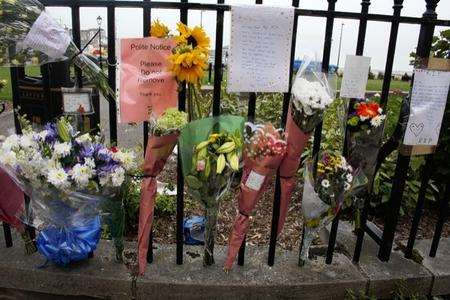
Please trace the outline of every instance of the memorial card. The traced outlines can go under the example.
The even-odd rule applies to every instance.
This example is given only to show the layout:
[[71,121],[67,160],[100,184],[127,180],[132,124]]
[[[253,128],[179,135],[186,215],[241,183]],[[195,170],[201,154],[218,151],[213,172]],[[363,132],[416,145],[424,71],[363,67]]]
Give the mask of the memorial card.
[[138,38],[124,39],[120,40],[119,85],[120,83],[119,96],[119,118],[120,122],[137,122],[148,121],[150,115],[159,116],[167,107],[176,107],[178,102],[177,82],[173,76],[168,70],[168,57],[177,43],[172,39],[163,39],[150,37],[148,38]]
[[284,8],[255,5],[253,6],[231,6],[231,31],[230,52],[228,62],[228,75],[227,92],[289,92],[289,76],[293,25],[294,19],[294,8]]
[[365,97],[366,89],[368,78],[371,58],[362,56],[351,55],[347,55],[346,58],[344,70],[342,83],[340,91],[340,97],[353,98],[364,99]]
[[421,69],[414,70],[414,78],[411,96],[410,113],[404,137],[403,144],[413,146],[418,145],[433,146],[437,145],[444,112],[448,96],[450,81],[450,72],[446,71],[441,71]]
[[77,115],[78,114],[82,115],[85,114],[90,114],[94,113],[92,105],[92,88],[65,88],[61,88],[63,104],[63,108],[64,114],[68,115],[73,114]]

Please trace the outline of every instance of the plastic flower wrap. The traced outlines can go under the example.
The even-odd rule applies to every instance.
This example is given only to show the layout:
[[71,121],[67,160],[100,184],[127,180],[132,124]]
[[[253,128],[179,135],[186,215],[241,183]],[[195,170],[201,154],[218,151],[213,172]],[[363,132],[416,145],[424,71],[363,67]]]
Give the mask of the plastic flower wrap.
[[[210,103],[201,99],[201,94],[200,89],[201,81],[209,65],[208,61],[209,57],[210,43],[210,39],[202,27],[196,26],[192,28],[180,22],[177,25],[177,35],[174,36],[177,44],[169,58],[170,65],[169,69],[176,78],[180,85],[188,84],[187,95],[187,107],[189,120],[195,120],[209,115],[209,109]],[[165,38],[171,37],[170,32],[167,26],[156,19],[151,25],[150,32],[152,37]]]
[[302,209],[304,225],[304,233],[300,255],[300,265],[304,264],[308,258],[309,250],[312,242],[321,228],[327,226],[334,218],[340,210],[353,204],[345,200],[349,193],[355,191],[356,187],[360,186],[363,179],[359,174],[359,170],[355,171],[342,155],[327,152],[323,152],[317,164],[317,171],[315,176],[313,170],[313,159],[306,163],[304,174],[304,185],[302,201]]
[[280,166],[281,197],[280,198],[280,214],[278,226],[278,233],[282,232],[292,194],[296,186],[296,182],[295,175],[298,169],[300,162],[300,158],[314,129],[318,125],[322,119],[324,110],[331,104],[335,97],[335,83],[336,76],[324,73],[318,69],[318,65],[306,58],[298,71],[292,87],[292,97],[287,119],[286,128],[287,153]]
[[99,136],[81,135],[74,131],[67,119],[62,118],[53,123],[48,123],[41,132],[34,131],[30,128],[23,128],[23,135],[12,135],[6,138],[0,146],[0,166],[20,187],[31,199],[29,211],[22,211],[20,217],[25,223],[35,227],[40,231],[37,240],[38,251],[49,260],[62,265],[88,257],[89,252],[94,251],[100,237],[101,230],[99,218],[102,203],[114,196],[124,182],[126,173],[135,167],[135,153],[128,151],[120,150],[116,148],[108,148],[102,144]]
[[139,214],[138,245],[138,251],[139,273],[144,275],[146,267],[149,242],[149,237],[151,230],[153,220],[154,208],[157,190],[157,182],[156,178],[163,169],[167,160],[177,143],[180,130],[187,124],[187,114],[183,112],[179,111],[175,108],[169,108],[156,120],[151,120],[153,135],[149,137],[146,150],[144,166],[144,178],[141,184],[141,196]]
[[114,97],[114,93],[108,84],[107,77],[97,65],[82,53],[74,43],[67,31],[44,10],[44,6],[38,0],[2,0],[0,3],[0,66],[19,66],[29,64],[37,65],[46,63],[68,59],[78,66],[94,85],[102,92],[105,97],[109,96]]
[[377,102],[377,94],[374,100],[360,100],[352,101],[347,121],[347,139],[348,159],[350,164],[355,168],[359,168],[368,179],[368,183],[366,189],[362,190],[363,194],[357,195],[356,200],[357,217],[356,218],[356,226],[359,227],[359,214],[364,204],[364,200],[367,196],[367,192],[371,192],[372,185],[375,175],[378,155],[383,134],[384,124],[386,116],[383,112],[383,110]]
[[183,130],[180,137],[180,147],[183,173],[188,190],[190,196],[204,205],[206,221],[205,240],[204,265],[212,265],[214,262],[214,243],[219,205],[219,200],[225,193],[229,187],[234,173],[239,170],[243,144],[243,139],[242,134],[244,126],[244,118],[235,116],[218,116],[199,120],[189,123]]
[[241,245],[248,231],[250,223],[249,218],[257,203],[271,181],[286,153],[287,145],[284,139],[284,135],[282,131],[275,129],[273,125],[269,123],[258,125],[247,123],[246,130],[245,145],[243,154],[244,160],[243,174],[241,180],[240,187],[240,191],[238,195],[238,213],[229,240],[229,245],[227,259],[224,266],[225,270],[230,270]]

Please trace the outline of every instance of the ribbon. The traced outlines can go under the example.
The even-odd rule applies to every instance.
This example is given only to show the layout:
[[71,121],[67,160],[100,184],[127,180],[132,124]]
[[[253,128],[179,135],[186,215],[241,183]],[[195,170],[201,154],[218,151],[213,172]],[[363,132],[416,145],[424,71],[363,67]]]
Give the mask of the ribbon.
[[173,134],[162,136],[151,136],[148,142],[145,156],[144,169],[144,173],[145,177],[141,184],[141,194],[139,214],[138,243],[138,252],[139,274],[144,274],[146,268],[148,247],[149,245],[149,237],[151,230],[153,219],[155,201],[157,189],[157,182],[156,178],[163,169],[168,158],[173,151],[178,139],[178,133],[173,133]]
[[88,258],[89,254],[95,250],[101,237],[101,226],[100,217],[96,216],[95,218],[86,221],[83,226],[63,227],[50,226],[39,232],[36,242],[37,249],[47,260],[62,266],[65,266],[72,262],[80,261]]

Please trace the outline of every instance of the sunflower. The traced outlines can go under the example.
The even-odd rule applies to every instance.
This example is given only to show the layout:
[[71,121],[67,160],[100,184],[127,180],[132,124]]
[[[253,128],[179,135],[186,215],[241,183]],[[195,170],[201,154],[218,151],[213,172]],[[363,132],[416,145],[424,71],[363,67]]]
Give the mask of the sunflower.
[[198,84],[203,76],[204,72],[208,65],[208,58],[206,54],[200,49],[196,48],[194,49],[189,46],[180,48],[169,57],[170,66],[169,69],[176,77],[179,82],[186,81],[187,83]]
[[194,49],[202,50],[205,53],[209,51],[210,44],[210,40],[206,33],[202,27],[196,26],[192,29],[181,22],[177,24],[177,29],[180,34],[175,39],[179,45],[190,45]]
[[157,19],[157,20],[152,23],[150,30],[150,36],[152,37],[163,38],[167,38],[169,34],[169,29],[166,25],[162,23]]

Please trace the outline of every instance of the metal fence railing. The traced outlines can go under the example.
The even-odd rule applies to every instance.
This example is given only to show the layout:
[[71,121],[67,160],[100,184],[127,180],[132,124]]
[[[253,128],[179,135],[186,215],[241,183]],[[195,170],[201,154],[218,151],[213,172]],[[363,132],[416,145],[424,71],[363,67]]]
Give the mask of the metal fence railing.
[[[333,26],[335,18],[359,20],[356,55],[363,55],[368,21],[376,21],[388,23],[391,25],[381,97],[381,105],[385,106],[388,99],[399,26],[401,24],[419,24],[420,28],[417,46],[417,57],[429,57],[435,26],[450,27],[450,20],[439,20],[436,11],[439,0],[422,0],[425,11],[422,17],[411,17],[401,16],[404,0],[393,0],[393,15],[370,14],[370,0],[362,0],[360,13],[335,11],[336,0],[320,0],[329,2],[327,10],[299,9],[299,0],[292,0],[292,6],[296,8],[292,43],[290,75],[292,75],[297,33],[297,26],[299,18],[307,16],[327,19],[323,46],[322,65],[323,70],[327,71],[329,67],[332,42]],[[152,9],[175,9],[180,11],[180,22],[187,23],[189,10],[216,11],[216,37],[214,42],[215,54],[214,68],[213,115],[219,115],[221,111],[222,59],[224,15],[231,7],[225,4],[225,0],[217,0],[216,4],[191,3],[186,0],[178,2],[165,2],[146,0],[139,1],[103,0],[40,0],[47,6],[70,7],[72,15],[73,41],[80,48],[80,7],[107,7],[108,61],[108,69],[109,83],[114,91],[116,87],[116,59],[115,46],[116,26],[121,26],[115,22],[115,8],[143,8],[143,36],[148,35],[151,22]],[[395,171],[392,190],[385,214],[385,226],[381,236],[366,225],[368,212],[368,199],[363,210],[361,228],[356,233],[356,244],[353,260],[358,263],[366,232],[380,247],[378,258],[384,261],[389,260],[392,249],[410,157],[399,154]],[[425,191],[430,177],[432,158],[430,154],[425,165],[417,206],[406,253],[407,258],[411,255],[425,197]],[[280,179],[277,175],[274,198],[268,259],[268,264],[272,266],[275,261],[275,252],[277,240],[277,229],[280,210]],[[176,223],[176,264],[183,264],[183,236],[184,194],[180,191],[177,195]],[[443,201],[430,255],[435,256],[443,225],[447,217],[450,188],[447,184],[446,195],[448,201]],[[326,258],[328,265],[332,262],[339,222],[339,215],[332,223]],[[109,100],[110,141],[113,143],[117,141],[116,103]],[[247,117],[251,120],[255,118],[257,95],[250,92]],[[321,140],[322,124],[315,129],[313,148],[313,155],[319,152]],[[284,93],[281,126],[285,125],[291,93]],[[179,93],[179,110],[186,110],[186,87],[182,86]],[[180,163],[178,163],[177,190],[183,191],[184,184]],[[6,246],[13,246],[8,225],[4,224]],[[239,253],[238,264],[244,265],[245,240]],[[20,68],[12,68],[13,98],[17,96],[14,89],[16,74]],[[148,123],[144,123],[143,139],[146,146],[149,130]],[[388,145],[381,150],[384,154],[392,152],[396,148]],[[152,261],[152,243],[149,244],[148,261]],[[263,0],[256,0],[254,4],[262,4]],[[77,70],[77,76],[82,77],[81,71]]]

